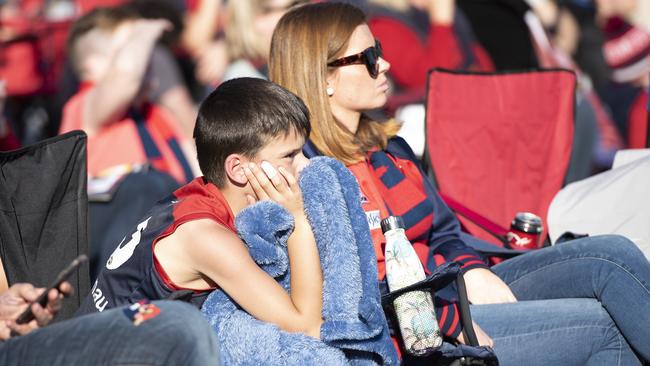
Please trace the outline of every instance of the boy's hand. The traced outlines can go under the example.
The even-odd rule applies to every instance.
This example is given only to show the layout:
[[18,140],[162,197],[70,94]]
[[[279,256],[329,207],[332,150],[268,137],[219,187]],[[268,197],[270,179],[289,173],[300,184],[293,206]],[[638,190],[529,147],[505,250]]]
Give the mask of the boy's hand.
[[[267,167],[271,165],[267,162],[263,162],[264,165],[269,164],[265,167],[269,174],[267,175],[258,165],[251,163],[243,169],[247,178],[258,200],[271,200],[276,202],[285,208],[296,218],[300,215],[304,215],[302,195],[297,181],[292,174],[282,167],[278,168],[274,175],[272,170]],[[255,198],[249,197],[249,203],[255,202]]]

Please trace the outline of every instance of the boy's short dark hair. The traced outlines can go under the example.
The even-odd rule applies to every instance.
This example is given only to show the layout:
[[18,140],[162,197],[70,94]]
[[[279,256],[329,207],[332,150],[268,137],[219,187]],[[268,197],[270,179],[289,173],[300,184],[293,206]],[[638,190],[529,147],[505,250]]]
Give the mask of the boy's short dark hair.
[[205,177],[212,183],[221,188],[225,183],[225,160],[230,154],[238,153],[252,158],[272,138],[294,132],[307,138],[310,132],[309,111],[300,98],[284,88],[267,80],[252,78],[238,78],[223,83],[206,98],[200,106],[194,132],[199,165]]

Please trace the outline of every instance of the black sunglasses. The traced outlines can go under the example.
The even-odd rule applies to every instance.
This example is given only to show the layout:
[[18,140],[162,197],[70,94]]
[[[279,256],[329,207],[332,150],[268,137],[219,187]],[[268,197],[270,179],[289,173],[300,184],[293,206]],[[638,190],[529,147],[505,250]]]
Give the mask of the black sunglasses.
[[368,48],[357,54],[343,57],[326,64],[331,67],[340,67],[357,64],[365,64],[366,67],[370,75],[373,79],[377,78],[379,73],[379,58],[383,56],[380,42],[376,39],[375,46]]

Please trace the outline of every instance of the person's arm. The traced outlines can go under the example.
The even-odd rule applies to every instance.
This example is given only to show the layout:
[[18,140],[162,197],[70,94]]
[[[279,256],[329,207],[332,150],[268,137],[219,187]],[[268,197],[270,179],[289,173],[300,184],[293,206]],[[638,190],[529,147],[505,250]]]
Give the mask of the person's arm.
[[223,6],[222,0],[199,0],[199,4],[197,8],[189,12],[186,18],[184,30],[181,39],[183,45],[195,59],[197,58],[212,41],[221,10]]
[[429,16],[430,28],[426,41],[422,42],[416,33],[407,26],[398,20],[383,16],[372,17],[368,23],[375,37],[381,41],[385,59],[391,63],[390,74],[398,85],[405,89],[424,90],[428,70],[435,67],[454,69],[460,65],[462,60],[462,51],[453,29],[453,23],[455,0],[432,0],[421,5],[421,10],[426,11]]
[[[224,291],[240,306],[255,318],[265,322],[275,324],[285,331],[304,333],[318,339],[320,334],[322,298],[322,290],[317,296],[315,292],[322,284],[322,280],[317,276],[309,276],[314,264],[310,259],[311,251],[309,240],[302,241],[305,233],[298,221],[295,230],[290,239],[291,293],[287,293],[278,283],[258,266],[252,259],[245,244],[231,231],[208,220],[200,220],[185,228],[194,232],[191,248],[187,248],[196,269],[203,275],[209,278]],[[306,282],[307,286],[301,286]],[[316,268],[320,269],[319,263]]]
[[[322,302],[323,281],[319,254],[311,227],[305,215],[301,190],[294,176],[282,167],[277,168],[279,173],[270,178],[255,164],[250,164],[249,168],[245,169],[245,173],[256,195],[257,200],[272,200],[280,204],[293,215],[295,222],[295,228],[288,240],[288,252],[291,271],[291,299],[294,306],[307,325],[311,328],[307,334],[317,337],[320,333]],[[253,203],[253,198],[249,196],[249,203]]]
[[90,135],[96,133],[102,126],[121,119],[141,90],[143,80],[148,67],[151,54],[157,41],[164,31],[170,28],[171,24],[166,20],[139,19],[119,27],[114,37],[127,39],[116,53],[110,63],[107,73],[88,94],[84,101],[82,114],[84,130]]
[[44,290],[36,288],[30,284],[22,283],[13,285],[6,291],[0,295],[0,341],[5,341],[12,337],[13,333],[17,335],[23,335],[48,324],[56,313],[59,311],[63,297],[72,293],[72,288],[69,283],[65,282],[59,287],[60,291],[52,288],[48,294],[48,302],[46,306],[42,307],[36,303],[32,304],[31,308],[34,315],[35,319],[28,323],[18,325],[15,321],[18,317]]
[[[295,217],[295,228],[288,241],[288,250],[291,275],[291,290],[289,294],[279,284],[253,261],[245,245],[238,236],[228,229],[209,219],[192,221],[180,226],[173,235],[160,241],[156,246],[156,256],[168,275],[183,272],[173,270],[181,264],[186,267],[191,267],[195,272],[188,274],[188,278],[206,278],[224,291],[247,312],[259,320],[275,324],[285,331],[304,333],[318,339],[322,322],[322,277],[319,256],[311,229],[302,210],[302,200],[299,188],[294,178],[287,175],[287,184],[275,189],[258,167],[246,173],[257,193],[258,199],[272,199],[286,208]],[[191,282],[185,282],[172,275],[172,279],[175,283],[188,287],[193,287]],[[164,242],[170,239],[174,240],[174,245],[165,246]]]
[[432,26],[426,42],[422,43],[416,34],[405,25],[397,20],[385,17],[377,17],[369,20],[369,25],[375,37],[381,41],[384,58],[391,63],[390,74],[399,86],[406,89],[425,89],[427,71],[431,68],[436,67],[456,69],[461,63],[461,51],[451,26]]

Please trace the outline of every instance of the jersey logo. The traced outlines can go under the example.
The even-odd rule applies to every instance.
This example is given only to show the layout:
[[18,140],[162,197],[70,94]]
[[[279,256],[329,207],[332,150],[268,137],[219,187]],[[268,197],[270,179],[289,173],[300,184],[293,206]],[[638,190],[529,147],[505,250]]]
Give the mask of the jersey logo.
[[150,217],[142,222],[137,226],[137,230],[132,234],[130,241],[123,245],[124,241],[126,238],[125,236],[122,241],[111,255],[106,264],[106,269],[113,270],[118,268],[127,261],[128,261],[133,254],[135,249],[140,242],[142,233],[146,228],[151,217]]
[[380,211],[378,210],[374,210],[376,211],[369,211],[365,212],[367,220],[370,230],[372,230],[377,229],[381,227],[380,223],[381,223],[380,215]]

